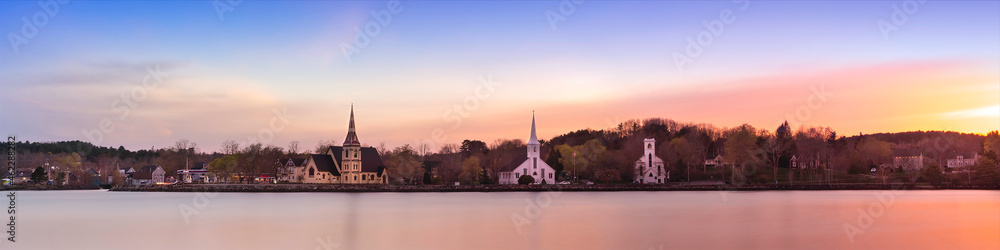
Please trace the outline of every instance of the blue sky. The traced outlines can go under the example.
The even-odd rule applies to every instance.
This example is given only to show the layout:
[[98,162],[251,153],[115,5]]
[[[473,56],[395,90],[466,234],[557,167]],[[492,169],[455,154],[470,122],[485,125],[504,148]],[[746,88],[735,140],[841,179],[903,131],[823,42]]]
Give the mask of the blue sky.
[[[317,140],[343,140],[351,102],[356,105],[361,142],[373,145],[384,142],[393,147],[427,139],[433,130],[442,130],[446,138],[436,143],[456,143],[464,139],[524,138],[532,109],[538,113],[540,137],[547,138],[577,129],[612,127],[616,121],[634,118],[663,117],[728,127],[746,123],[770,129],[804,105],[817,87],[837,93],[828,101],[793,122],[807,126],[829,126],[843,134],[942,129],[982,133],[1000,127],[1000,1],[930,1],[920,4],[885,40],[877,22],[892,21],[895,6],[902,8],[906,1],[775,1],[771,2],[693,1],[588,1],[578,4],[556,1],[403,1],[389,23],[348,61],[340,46],[352,43],[359,29],[378,20],[370,13],[387,10],[387,1],[245,1],[219,16],[211,1],[74,1],[62,5],[29,41],[14,51],[9,34],[21,34],[23,21],[45,11],[37,1],[7,1],[0,3],[0,30],[7,38],[0,46],[0,110],[5,118],[0,131],[34,141],[88,139],[83,131],[97,129],[102,119],[110,118],[116,126],[98,144],[134,148],[165,147],[182,138],[198,142],[206,150],[215,150],[223,140],[248,137],[267,127],[276,107],[296,115],[268,143],[282,146],[295,139],[310,148]],[[140,85],[148,67],[157,67],[170,75],[123,119],[112,103]],[[727,10],[734,17],[690,63],[679,69],[673,56],[688,49],[688,37],[695,38]],[[448,111],[471,98],[486,76],[500,83],[487,98],[479,98],[458,126]],[[560,4],[575,6],[553,30],[545,12],[559,13]]]

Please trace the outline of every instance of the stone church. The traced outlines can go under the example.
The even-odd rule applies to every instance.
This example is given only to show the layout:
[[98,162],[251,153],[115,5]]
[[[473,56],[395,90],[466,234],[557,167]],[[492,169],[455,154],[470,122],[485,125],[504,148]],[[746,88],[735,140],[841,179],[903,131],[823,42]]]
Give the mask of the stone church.
[[309,154],[303,164],[300,171],[295,171],[302,183],[324,183],[347,184],[388,184],[388,178],[385,167],[378,151],[372,147],[362,147],[356,132],[354,114],[352,104],[348,133],[342,146],[329,146],[323,154]]

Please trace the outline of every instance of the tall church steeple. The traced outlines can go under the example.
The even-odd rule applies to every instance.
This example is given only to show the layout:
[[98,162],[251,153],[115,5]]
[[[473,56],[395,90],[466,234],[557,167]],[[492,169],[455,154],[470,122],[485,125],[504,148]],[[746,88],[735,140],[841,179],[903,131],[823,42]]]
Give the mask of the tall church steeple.
[[527,153],[529,158],[538,158],[540,154],[539,149],[540,144],[537,138],[536,132],[535,123],[534,111],[533,110],[532,119],[531,132],[530,137],[527,143]]
[[360,146],[361,145],[358,138],[356,134],[355,123],[354,118],[353,105],[352,103],[351,109],[349,126],[349,130],[347,136],[343,145],[346,146],[352,145],[356,145]]

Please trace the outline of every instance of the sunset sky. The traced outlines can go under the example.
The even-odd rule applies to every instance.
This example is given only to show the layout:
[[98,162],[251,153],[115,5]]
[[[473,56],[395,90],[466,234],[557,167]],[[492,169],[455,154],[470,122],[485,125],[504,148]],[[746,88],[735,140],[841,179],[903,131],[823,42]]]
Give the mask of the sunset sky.
[[[773,131],[786,118],[794,126],[829,126],[841,135],[919,130],[949,130],[982,133],[1000,128],[1000,1],[927,2],[911,6],[902,1],[771,2],[621,1],[551,2],[519,1],[403,1],[396,6],[380,1],[245,1],[235,6],[213,6],[213,1],[74,1],[54,7],[41,7],[38,1],[0,1],[0,103],[0,133],[31,141],[86,140],[100,145],[141,149],[168,147],[181,138],[197,142],[203,151],[217,151],[224,140],[254,137],[280,147],[297,140],[308,150],[319,140],[344,141],[352,102],[361,143],[374,145],[384,142],[390,147],[427,141],[440,145],[474,138],[488,142],[498,138],[527,139],[533,110],[536,114],[539,139],[586,128],[603,129],[629,119],[656,117],[728,127],[746,123]],[[142,86],[149,69],[158,68],[163,76],[158,84]],[[378,28],[369,41],[356,44],[356,35],[367,26]],[[690,43],[700,36],[711,41],[692,57]],[[359,49],[348,58],[341,47],[354,44]],[[136,93],[145,93],[143,101],[121,99]],[[677,54],[692,59],[679,68]],[[275,109],[287,112],[287,119],[276,118]],[[102,120],[111,122],[98,137]],[[263,128],[274,138],[258,136]]]

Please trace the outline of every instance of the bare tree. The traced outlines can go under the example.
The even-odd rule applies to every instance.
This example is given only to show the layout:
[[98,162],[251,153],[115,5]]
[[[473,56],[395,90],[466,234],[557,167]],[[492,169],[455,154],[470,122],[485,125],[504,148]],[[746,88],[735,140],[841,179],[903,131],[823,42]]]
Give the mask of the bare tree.
[[260,168],[261,162],[269,162],[263,158],[264,151],[264,146],[260,143],[255,143],[253,144],[247,145],[247,147],[242,150],[241,154],[242,156],[240,160],[243,160],[239,166],[243,177],[241,182],[245,180],[248,183],[252,182],[252,178],[260,172]]
[[319,140],[316,145],[314,149],[313,153],[318,154],[324,154],[328,147],[336,145],[334,141],[332,140]]
[[453,143],[451,144],[446,144],[442,146],[438,153],[439,154],[449,154],[458,153],[459,151],[459,145]]
[[389,152],[385,142],[380,142],[376,149],[382,158],[385,159]]
[[240,147],[239,143],[233,140],[227,140],[222,143],[222,153],[228,155],[234,155],[240,152]]
[[299,141],[291,141],[289,144],[288,150],[288,154],[291,155],[297,155],[299,151]]
[[417,146],[417,150],[419,154],[419,157],[422,159],[427,156],[430,152],[430,146],[426,143],[421,143]]

